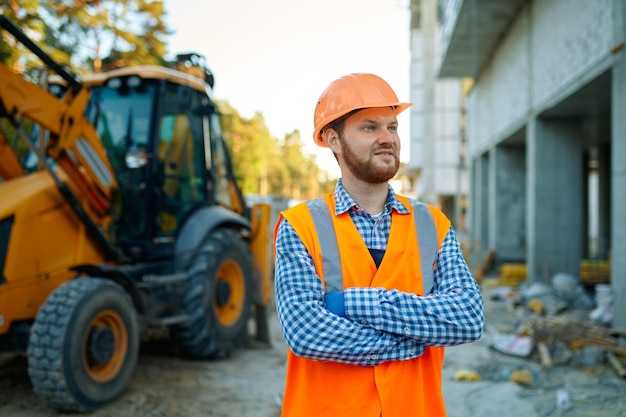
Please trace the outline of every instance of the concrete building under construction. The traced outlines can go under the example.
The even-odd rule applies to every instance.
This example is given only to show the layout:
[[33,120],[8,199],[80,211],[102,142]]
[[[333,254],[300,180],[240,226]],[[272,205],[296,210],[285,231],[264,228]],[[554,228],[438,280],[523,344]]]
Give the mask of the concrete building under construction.
[[[590,259],[610,261],[610,279],[614,300],[614,327],[626,327],[626,162],[626,0],[439,0],[438,5],[439,31],[437,76],[440,80],[470,78],[473,83],[465,104],[466,135],[469,178],[468,223],[473,240],[480,243],[483,255],[492,250],[498,262],[524,262],[527,269],[527,279],[546,282],[557,272],[580,275],[582,261]],[[411,0],[412,12],[416,13],[427,0]]]
[[440,24],[437,18],[438,0],[413,1],[411,5],[411,23],[410,32],[411,54],[411,100],[412,104],[410,125],[411,129],[410,158],[406,166],[406,173],[412,180],[414,196],[423,202],[435,205],[441,208],[451,220],[458,233],[464,232],[466,228],[466,218],[465,213],[469,183],[469,175],[464,128],[464,98],[462,90],[463,80],[454,78],[442,79],[437,77],[441,59],[439,36]]

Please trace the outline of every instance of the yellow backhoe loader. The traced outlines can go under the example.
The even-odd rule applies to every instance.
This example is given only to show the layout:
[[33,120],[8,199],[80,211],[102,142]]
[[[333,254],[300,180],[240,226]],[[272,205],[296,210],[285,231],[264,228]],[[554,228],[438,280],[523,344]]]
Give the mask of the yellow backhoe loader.
[[249,321],[256,318],[257,338],[267,340],[266,308],[271,298],[271,254],[268,230],[269,208],[265,203],[248,207],[234,177],[229,154],[221,133],[220,118],[212,98],[213,77],[198,54],[179,55],[173,68],[150,66],[129,67],[78,78],[44,52],[9,19],[0,15],[0,25],[41,59],[50,72],[47,85],[34,84],[0,63],[0,350],[26,352],[29,378],[37,395],[59,411],[90,411],[117,399],[129,385],[138,357],[141,332],[151,326],[167,326],[181,356],[200,359],[222,356],[246,342]]

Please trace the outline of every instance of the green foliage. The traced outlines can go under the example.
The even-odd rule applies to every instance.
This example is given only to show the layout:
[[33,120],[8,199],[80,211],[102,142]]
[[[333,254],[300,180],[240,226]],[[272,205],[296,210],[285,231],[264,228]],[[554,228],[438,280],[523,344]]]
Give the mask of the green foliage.
[[223,134],[232,156],[235,174],[244,194],[267,195],[279,195],[297,199],[305,199],[317,197],[323,193],[332,191],[335,180],[329,180],[318,167],[314,156],[306,153],[298,130],[294,130],[281,141],[271,136],[261,113],[257,113],[250,119],[243,118],[228,102],[218,102],[219,109],[222,114]]
[[[158,0],[0,0],[4,14],[18,26],[38,45],[55,60],[76,73],[87,73],[122,66],[145,64],[165,65],[164,57],[167,53],[166,38],[172,33],[165,23],[164,1]],[[306,153],[298,130],[294,130],[281,140],[272,137],[261,112],[249,119],[243,118],[228,102],[219,102],[219,108],[223,115],[223,132],[232,156],[234,170],[244,194],[279,195],[297,199],[313,198],[333,190],[335,181],[319,169],[314,156]],[[0,61],[34,81],[43,63],[6,32],[0,31]]]
[[[22,29],[28,36],[37,38],[42,32],[44,24],[38,17],[38,8],[39,0],[0,0],[0,5],[2,3],[3,15],[8,18],[16,25]],[[34,68],[41,65],[38,62],[36,57],[31,53],[11,35],[6,31],[0,29],[0,61],[13,68],[19,70],[27,75],[34,72]]]
[[[166,39],[172,32],[164,22],[165,12],[163,1],[133,0],[0,0],[9,3],[4,14],[17,25],[47,53],[57,61],[79,73],[94,72],[113,67],[146,64],[162,65],[167,51]],[[35,58],[26,52],[25,48],[18,44],[6,33],[0,39],[0,60],[24,73],[42,64]]]

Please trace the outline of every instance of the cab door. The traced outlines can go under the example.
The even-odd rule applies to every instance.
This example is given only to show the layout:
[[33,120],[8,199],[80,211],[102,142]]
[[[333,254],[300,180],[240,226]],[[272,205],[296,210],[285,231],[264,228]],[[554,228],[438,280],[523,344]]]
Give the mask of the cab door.
[[203,116],[194,111],[176,106],[168,105],[167,100],[161,117],[159,138],[156,151],[157,163],[158,209],[155,221],[155,239],[171,241],[184,220],[194,209],[208,201],[206,182],[205,163]]

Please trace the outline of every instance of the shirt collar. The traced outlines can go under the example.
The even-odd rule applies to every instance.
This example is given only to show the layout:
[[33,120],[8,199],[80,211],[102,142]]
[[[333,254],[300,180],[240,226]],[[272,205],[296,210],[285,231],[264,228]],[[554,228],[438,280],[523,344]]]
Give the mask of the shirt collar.
[[[352,197],[348,193],[345,189],[342,183],[341,177],[337,182],[334,194],[335,202],[335,215],[337,216],[346,212],[352,208],[361,209]],[[400,214],[410,214],[409,210],[398,200],[392,187],[388,183],[388,193],[385,205],[385,211],[388,212],[394,210]]]

